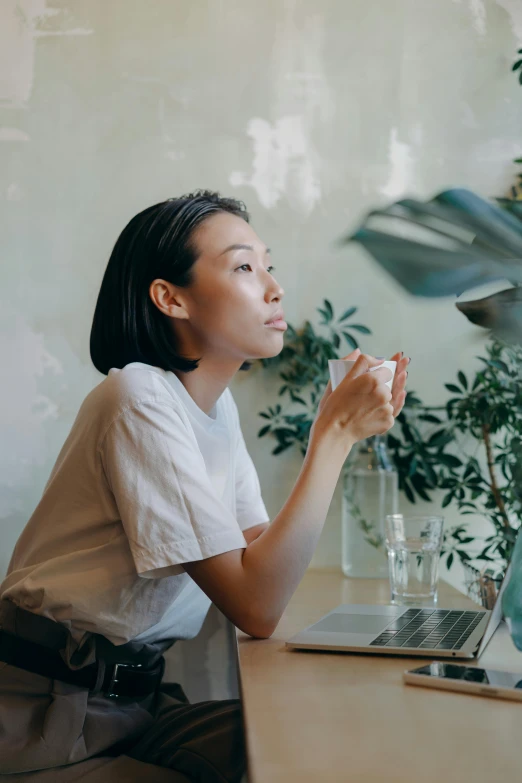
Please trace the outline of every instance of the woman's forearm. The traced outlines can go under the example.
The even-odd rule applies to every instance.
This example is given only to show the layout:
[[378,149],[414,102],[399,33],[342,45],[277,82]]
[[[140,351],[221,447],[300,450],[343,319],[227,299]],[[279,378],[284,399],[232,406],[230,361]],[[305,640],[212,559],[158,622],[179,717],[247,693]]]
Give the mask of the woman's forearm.
[[259,618],[267,636],[272,633],[310,563],[318,542],[341,470],[350,450],[328,436],[311,440],[300,472],[293,489],[286,503],[267,529],[246,548],[243,555],[243,567],[249,596],[254,604],[251,608],[255,617]]

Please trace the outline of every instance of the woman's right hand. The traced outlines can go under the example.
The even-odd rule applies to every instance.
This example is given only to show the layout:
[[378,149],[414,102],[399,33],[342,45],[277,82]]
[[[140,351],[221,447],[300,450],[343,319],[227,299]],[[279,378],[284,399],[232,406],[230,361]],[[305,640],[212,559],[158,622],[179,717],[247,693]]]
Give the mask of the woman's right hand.
[[395,410],[392,402],[392,391],[384,384],[392,378],[391,370],[384,367],[370,372],[371,367],[378,367],[384,360],[378,360],[369,355],[361,354],[356,358],[358,351],[348,355],[345,359],[356,359],[355,365],[333,392],[329,382],[318,408],[318,412],[312,428],[315,435],[327,434],[337,440],[341,440],[348,450],[358,441],[376,435],[385,433],[393,426],[395,419]]

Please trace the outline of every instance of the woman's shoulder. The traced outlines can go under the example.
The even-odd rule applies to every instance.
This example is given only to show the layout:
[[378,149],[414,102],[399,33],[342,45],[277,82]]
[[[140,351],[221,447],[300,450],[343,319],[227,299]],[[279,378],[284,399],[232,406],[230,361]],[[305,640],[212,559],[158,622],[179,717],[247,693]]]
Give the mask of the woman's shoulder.
[[93,389],[85,401],[102,410],[104,418],[112,419],[129,410],[141,405],[154,403],[167,404],[173,407],[179,407],[179,401],[175,391],[167,381],[165,371],[160,368],[138,362],[134,362],[120,369],[112,368],[105,379]]

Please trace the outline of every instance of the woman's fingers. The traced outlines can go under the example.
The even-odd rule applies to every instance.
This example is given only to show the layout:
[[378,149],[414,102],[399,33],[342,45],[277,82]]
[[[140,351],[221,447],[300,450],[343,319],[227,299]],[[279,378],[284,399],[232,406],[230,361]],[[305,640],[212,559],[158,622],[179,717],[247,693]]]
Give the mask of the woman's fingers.
[[395,418],[400,414],[404,406],[406,397],[406,390],[401,391],[396,399],[392,399],[392,405],[394,409],[394,413],[393,414]]
[[355,360],[360,356],[361,352],[359,348],[357,348],[343,358],[343,360]]
[[404,371],[406,371],[410,361],[408,357],[400,357],[400,355],[398,360],[392,359],[397,362],[397,364],[394,378],[394,382],[393,386],[395,386],[395,383],[398,382],[400,374]]
[[406,396],[405,388],[407,380],[407,371],[406,369],[410,361],[408,357],[402,357],[402,354],[398,353],[392,359],[393,361],[397,361],[396,371],[392,388],[392,398],[391,402],[394,409],[394,416],[397,417],[403,408]]
[[[332,392],[332,388],[331,379],[329,379],[321,400],[318,406],[318,413],[321,411],[330,395]],[[357,348],[343,358],[343,360],[352,360],[356,361],[359,357],[361,353],[360,349]]]

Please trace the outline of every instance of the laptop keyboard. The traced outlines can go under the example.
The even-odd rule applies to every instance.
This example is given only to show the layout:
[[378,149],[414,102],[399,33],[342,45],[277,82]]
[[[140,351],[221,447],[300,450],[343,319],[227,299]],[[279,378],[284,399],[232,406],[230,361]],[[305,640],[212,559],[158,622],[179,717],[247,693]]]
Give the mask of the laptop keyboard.
[[371,642],[369,646],[403,647],[423,649],[460,649],[484,616],[484,612],[425,609],[410,609],[387,626],[385,630],[375,639]]

